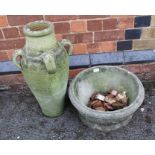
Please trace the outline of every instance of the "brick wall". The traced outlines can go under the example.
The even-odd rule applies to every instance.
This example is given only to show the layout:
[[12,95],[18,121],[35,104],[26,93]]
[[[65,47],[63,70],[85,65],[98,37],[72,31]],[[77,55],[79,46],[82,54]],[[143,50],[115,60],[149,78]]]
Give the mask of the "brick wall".
[[[25,40],[22,31],[23,26],[29,22],[37,20],[47,20],[53,22],[55,27],[56,39],[61,40],[62,38],[66,38],[72,41],[74,47],[73,50],[73,54],[82,54],[102,52],[115,52],[121,50],[132,50],[155,49],[155,16],[133,16],[101,15],[57,15],[59,16],[53,15],[28,15],[21,16],[19,15],[10,15],[6,16],[0,16],[0,61],[11,60],[12,55],[15,49],[23,47]],[[134,72],[136,67],[141,69],[140,65],[136,65],[126,68]],[[143,70],[139,69],[138,73],[136,74],[143,73]],[[80,70],[76,71],[72,71],[71,76]]]
[[0,61],[4,61],[10,59],[14,49],[21,48],[24,44],[24,37],[22,31],[23,25],[29,22],[37,20],[46,20],[50,21],[54,23],[56,36],[58,40],[65,38],[71,40],[74,45],[73,54],[81,54],[101,52],[110,52],[122,50],[128,50],[135,49],[133,50],[146,49],[155,49],[154,38],[155,40],[155,16],[118,16],[96,15],[68,15],[60,16],[52,15],[44,16],[40,15],[34,16],[14,16],[8,15],[10,16],[0,16]]

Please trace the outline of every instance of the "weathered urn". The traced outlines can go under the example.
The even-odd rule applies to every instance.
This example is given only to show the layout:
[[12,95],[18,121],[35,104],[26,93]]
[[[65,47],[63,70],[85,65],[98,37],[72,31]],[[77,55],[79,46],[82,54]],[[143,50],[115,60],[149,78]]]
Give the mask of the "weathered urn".
[[[60,43],[56,40],[54,32],[54,27],[52,23],[44,21],[36,21],[27,24],[23,29],[25,35],[26,41],[25,45],[22,49],[16,50],[13,56],[13,62],[20,68],[29,87],[39,103],[43,113],[48,116],[55,117],[61,115],[63,111],[64,105],[64,100],[67,86],[69,69],[69,55],[72,49],[72,46],[69,40],[63,39]],[[68,46],[68,50],[66,50],[65,46]],[[19,57],[20,59],[16,58]]]
[[[137,76],[130,72],[124,69],[118,67],[110,66],[96,66],[98,67],[93,67],[85,70],[79,73],[73,80],[70,85],[69,92],[69,96],[72,103],[77,110],[78,110],[80,118],[84,124],[92,128],[107,132],[113,130],[115,130],[119,128],[128,124],[136,110],[139,108],[142,103],[144,99],[144,90],[143,86],[141,82],[137,77]],[[111,90],[113,89],[121,92],[126,90],[127,95],[129,98],[129,104],[128,106],[118,110],[112,111],[99,111],[92,109],[87,106],[88,104],[89,99],[95,91],[96,92],[101,92],[105,93]]]

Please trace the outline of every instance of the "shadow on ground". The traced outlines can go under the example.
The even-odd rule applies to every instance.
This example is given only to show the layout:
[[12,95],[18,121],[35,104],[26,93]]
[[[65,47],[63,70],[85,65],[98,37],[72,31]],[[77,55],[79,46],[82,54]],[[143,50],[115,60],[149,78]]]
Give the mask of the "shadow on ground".
[[103,132],[91,129],[82,124],[78,117],[78,114],[74,108],[67,99],[67,104],[63,115],[57,118],[50,118],[43,116],[40,108],[36,100],[27,87],[22,87],[17,90],[13,89],[6,91],[1,91],[0,94],[0,139],[32,139],[30,140],[37,139],[67,139],[65,140],[72,139],[90,139],[104,139],[155,139],[155,83],[146,82],[144,83],[146,94],[145,100],[142,106],[138,110],[135,114],[131,122],[127,126],[122,128],[118,130],[107,133],[103,133]]

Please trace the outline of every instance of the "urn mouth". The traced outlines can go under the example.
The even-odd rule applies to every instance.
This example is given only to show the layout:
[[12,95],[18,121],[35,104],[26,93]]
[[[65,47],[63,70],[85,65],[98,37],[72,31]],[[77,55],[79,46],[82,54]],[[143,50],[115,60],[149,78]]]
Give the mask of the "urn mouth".
[[26,36],[34,37],[38,37],[47,35],[51,33],[54,33],[54,25],[51,23],[47,21],[33,21],[35,22],[31,22],[24,26],[23,31],[23,32],[25,35]]

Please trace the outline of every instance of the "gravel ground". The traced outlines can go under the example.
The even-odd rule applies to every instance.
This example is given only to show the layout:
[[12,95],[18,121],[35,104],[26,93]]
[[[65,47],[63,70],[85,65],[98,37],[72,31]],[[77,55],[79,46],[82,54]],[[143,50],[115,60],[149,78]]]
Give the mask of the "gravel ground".
[[28,88],[24,86],[16,88],[11,89],[6,91],[0,91],[0,139],[14,139],[12,140],[21,139],[28,139],[32,140],[37,139],[50,139],[55,140],[62,139],[66,140],[71,139],[80,140],[78,139],[86,140],[84,139],[90,140],[90,139],[94,140],[101,139],[142,139],[155,139],[155,82],[145,82],[144,84],[146,92],[145,100],[142,106],[138,110],[135,114],[131,122],[127,126],[112,132],[106,133],[99,131],[91,129],[82,124],[78,117],[78,114],[67,98],[66,100],[67,104],[63,115],[57,118],[49,118],[43,115],[39,106],[36,100]]

